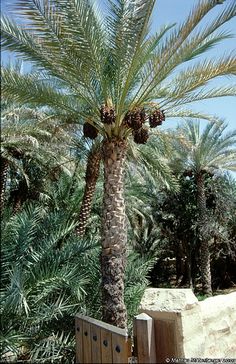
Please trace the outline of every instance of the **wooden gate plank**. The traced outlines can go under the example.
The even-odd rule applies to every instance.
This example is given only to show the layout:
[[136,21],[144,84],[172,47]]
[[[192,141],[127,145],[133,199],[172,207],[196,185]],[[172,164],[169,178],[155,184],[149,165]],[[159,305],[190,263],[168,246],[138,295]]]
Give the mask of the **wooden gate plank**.
[[75,327],[76,333],[76,364],[84,363],[83,362],[83,320],[77,317],[76,318],[75,323],[76,323]]
[[[128,363],[128,357],[131,357],[131,340],[128,338],[126,330],[119,328],[98,320],[78,314],[76,316],[77,331],[76,329],[76,363],[95,363],[99,364],[104,363],[108,364],[117,363]],[[115,343],[113,345],[112,339]]]
[[91,337],[91,353],[92,357],[91,359],[91,363],[99,364],[102,363],[101,346],[101,332],[100,327],[99,327],[96,325],[91,325],[90,329]]
[[83,363],[87,363],[91,364],[92,357],[91,352],[91,338],[90,329],[90,325],[88,322],[84,321],[83,324],[83,361],[84,359]]
[[166,357],[171,358],[178,357],[177,346],[175,321],[169,320],[163,320],[155,319],[155,333],[156,341],[157,359],[157,363],[161,363],[166,362]]
[[119,335],[115,333],[113,333],[112,336],[112,353],[113,363],[128,363],[128,358],[132,356],[131,353],[131,340],[127,336]]
[[112,334],[108,330],[102,329],[101,330],[101,349],[102,363],[107,363],[105,364],[112,363],[113,363],[112,354]]

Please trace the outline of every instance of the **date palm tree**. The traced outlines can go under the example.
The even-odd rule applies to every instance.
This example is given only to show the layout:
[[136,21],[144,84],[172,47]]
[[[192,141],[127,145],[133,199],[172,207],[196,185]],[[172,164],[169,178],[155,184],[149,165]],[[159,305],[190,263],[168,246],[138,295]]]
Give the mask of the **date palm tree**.
[[[17,53],[43,71],[46,76],[39,83],[32,75],[18,76],[3,71],[3,89],[6,94],[20,101],[57,108],[69,112],[84,124],[84,135],[95,139],[98,133],[102,135],[102,156],[104,167],[104,187],[101,266],[102,277],[103,318],[107,322],[122,327],[126,326],[126,310],[124,302],[124,275],[126,255],[126,223],[123,179],[127,148],[131,137],[137,143],[144,143],[148,140],[149,129],[145,124],[149,123],[150,128],[160,125],[166,117],[207,117],[182,106],[198,100],[235,94],[235,89],[231,86],[203,89],[208,81],[217,77],[235,73],[236,61],[232,55],[225,55],[215,60],[194,60],[200,55],[216,44],[230,36],[228,32],[218,29],[235,15],[236,11],[235,1],[221,7],[221,11],[203,30],[195,29],[206,15],[217,5],[218,1],[199,1],[184,22],[178,26],[165,26],[154,34],[150,34],[150,20],[155,0],[108,0],[108,11],[100,10],[96,1],[88,0],[16,0],[16,6],[19,16],[23,16],[25,27],[4,16],[2,23],[3,48]],[[194,63],[188,65],[177,72],[178,67],[193,59]],[[50,83],[52,79],[56,80],[57,89]]]
[[185,175],[194,177],[197,189],[197,202],[199,218],[198,224],[199,226],[200,250],[201,271],[202,285],[202,290],[205,295],[212,295],[209,243],[212,235],[209,228],[208,217],[209,213],[206,204],[206,177],[212,177],[221,171],[231,170],[236,171],[236,130],[226,132],[227,125],[222,122],[208,123],[202,131],[200,127],[200,122],[195,122],[189,121],[184,126],[180,126],[177,133],[178,137],[174,141],[174,147],[177,153],[178,159],[174,161],[175,169],[178,165],[179,170],[184,171]]

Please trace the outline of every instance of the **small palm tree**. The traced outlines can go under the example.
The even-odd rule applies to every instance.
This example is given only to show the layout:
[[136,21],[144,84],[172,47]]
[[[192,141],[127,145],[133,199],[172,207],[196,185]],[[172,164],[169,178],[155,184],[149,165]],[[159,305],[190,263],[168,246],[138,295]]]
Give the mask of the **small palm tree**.
[[[149,123],[150,129],[160,125],[166,117],[209,117],[182,107],[190,102],[207,98],[234,94],[234,88],[228,86],[221,88],[203,89],[208,81],[222,75],[229,75],[235,72],[235,58],[231,55],[220,58],[216,61],[211,60],[199,61],[179,72],[174,72],[178,67],[194,59],[222,40],[230,36],[228,32],[217,30],[236,14],[236,3],[224,6],[223,11],[212,20],[203,31],[196,31],[197,24],[217,5],[218,1],[200,1],[183,23],[174,29],[170,26],[164,27],[154,35],[149,34],[150,20],[155,0],[127,0],[109,1],[109,12],[104,15],[98,7],[96,1],[80,0],[48,0],[43,2],[31,0],[17,0],[15,5],[27,24],[25,28],[4,16],[2,26],[3,48],[16,52],[46,72],[44,79],[38,83],[32,75],[19,76],[10,72],[3,71],[3,92],[18,100],[51,107],[57,106],[62,112],[69,111],[84,123],[84,134],[93,138],[99,133],[103,136],[102,155],[104,166],[104,189],[101,266],[102,271],[103,317],[105,321],[125,328],[127,315],[124,300],[124,278],[126,242],[127,238],[123,179],[128,141],[132,137],[136,143],[142,144],[147,142],[149,132],[145,124]],[[49,77],[56,80],[57,90],[48,81]]]
[[197,201],[199,216],[199,233],[201,242],[200,253],[201,265],[202,287],[203,293],[207,295],[212,295],[211,279],[209,243],[211,236],[208,227],[208,213],[206,203],[206,188],[205,184],[206,176],[212,177],[222,170],[236,170],[236,130],[225,133],[227,125],[222,122],[209,123],[202,131],[200,127],[200,122],[195,122],[189,121],[184,126],[180,126],[177,130],[177,136],[174,140],[174,147],[178,156],[174,162],[176,170],[177,167],[187,176],[194,176],[197,189]]
[[[95,237],[93,241],[78,241],[74,233],[75,223],[64,211],[53,211],[40,205],[34,206],[32,204],[25,207],[20,213],[2,221],[2,249],[1,264],[3,269],[1,297],[2,301],[1,313],[4,318],[1,330],[3,334],[1,340],[3,354],[16,352],[17,359],[30,359],[34,362],[39,362],[41,358],[53,359],[57,358],[58,362],[67,362],[67,356],[74,356],[72,323],[75,312],[86,309],[85,294],[86,290],[91,291],[90,283],[93,287],[93,292],[97,299],[97,292],[94,288],[100,278],[99,274],[91,273],[98,260],[99,246]],[[61,240],[65,240],[67,244],[60,249],[56,248]]]

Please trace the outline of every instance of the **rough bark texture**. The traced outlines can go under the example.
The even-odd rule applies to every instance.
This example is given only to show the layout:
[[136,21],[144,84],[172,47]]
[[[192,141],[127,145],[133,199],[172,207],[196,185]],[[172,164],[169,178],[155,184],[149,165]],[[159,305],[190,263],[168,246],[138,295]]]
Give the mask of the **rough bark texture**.
[[1,158],[1,166],[0,173],[1,171],[0,180],[0,214],[2,214],[4,206],[5,193],[7,177],[9,163],[8,160],[2,157]]
[[100,166],[101,156],[101,151],[99,147],[91,150],[88,157],[86,172],[85,180],[86,182],[85,189],[81,206],[78,220],[78,224],[76,228],[76,233],[82,237],[85,233],[86,227],[90,214],[92,206],[92,202],[96,186],[97,178],[98,180]]
[[101,259],[102,285],[102,296],[103,320],[108,323],[123,328],[127,327],[127,314],[124,302],[124,277],[126,254],[126,244],[127,240],[125,206],[123,177],[127,146],[126,141],[114,139],[109,141],[105,141],[103,145],[102,153],[104,164],[104,189],[103,212],[102,250]]
[[211,280],[210,254],[209,247],[209,240],[207,224],[207,217],[206,200],[204,182],[204,178],[202,174],[203,173],[199,173],[196,180],[197,184],[197,200],[199,211],[200,219],[199,219],[200,241],[201,239],[200,246],[200,255],[201,269],[202,289],[203,293],[209,296],[212,295]]

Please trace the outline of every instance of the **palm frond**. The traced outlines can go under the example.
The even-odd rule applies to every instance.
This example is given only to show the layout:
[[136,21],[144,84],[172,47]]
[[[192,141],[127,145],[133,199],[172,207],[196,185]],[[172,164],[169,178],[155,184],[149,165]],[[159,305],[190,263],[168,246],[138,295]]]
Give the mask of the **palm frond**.
[[[236,94],[236,88],[233,84],[228,86],[217,87],[209,89],[204,88],[194,92],[193,91],[185,96],[178,100],[178,96],[176,96],[176,100],[175,101],[175,96],[173,93],[173,98],[166,109],[166,110],[170,110],[170,112],[172,112],[172,108],[177,106],[195,102],[197,101],[219,97],[231,96],[235,96]],[[161,105],[163,107],[164,105],[165,104]]]
[[201,112],[195,111],[193,110],[180,107],[175,107],[172,109],[167,109],[166,114],[169,118],[180,118],[187,119],[191,118],[192,120],[197,119],[201,120],[199,119],[207,120],[211,122],[213,122],[217,121],[221,122],[222,120],[221,118],[215,115],[208,114]]
[[[64,22],[66,37],[71,43],[71,47],[75,53],[78,65],[82,64],[83,67],[90,67],[97,77],[101,82],[101,68],[103,60],[103,54],[106,44],[106,35],[100,10],[98,6],[95,2],[91,3],[91,1],[80,0],[76,1],[72,0],[66,1],[65,0],[61,1],[56,0],[54,1],[58,14],[61,14]],[[80,70],[83,71],[83,68]]]
[[88,115],[81,110],[78,102],[75,97],[67,96],[64,91],[56,90],[52,87],[42,82],[38,79],[38,75],[30,74],[22,75],[15,71],[8,68],[2,68],[2,91],[5,98],[10,98],[14,97],[15,101],[25,103],[30,103],[39,106],[47,106],[61,110],[78,116],[74,119],[77,120],[79,115],[83,117]]
[[[191,94],[194,91],[200,87],[205,86],[208,81],[220,76],[227,75],[236,75],[236,60],[234,56],[230,56],[214,62],[212,61],[202,61],[195,65],[186,69],[178,74],[178,76],[173,79],[171,83],[173,85],[169,92],[169,96],[171,100],[175,100],[184,97],[186,94],[189,101],[192,95],[192,100],[204,98],[210,97],[214,97],[214,93],[216,93],[216,97],[221,95],[220,93],[220,89],[218,88],[209,91],[209,92],[202,90],[198,92]],[[224,92],[229,93],[230,96],[235,94],[235,86],[230,86],[222,90],[222,94],[224,95]]]
[[232,36],[226,32],[221,32],[216,35],[212,34],[220,27],[235,16],[236,10],[235,3],[229,4],[221,14],[207,27],[205,32],[200,32],[191,36],[192,32],[195,31],[195,27],[200,23],[203,18],[216,4],[212,1],[201,1],[191,12],[189,16],[182,26],[172,32],[165,42],[161,44],[151,67],[145,76],[145,81],[142,86],[139,87],[134,97],[137,104],[151,95],[156,87],[172,73],[172,71],[184,62],[188,61],[203,53],[223,39],[230,37]]
[[174,190],[177,191],[178,189],[178,183],[176,179],[173,175],[171,170],[168,165],[167,160],[167,159],[160,156],[156,148],[153,148],[152,151],[153,154],[149,154],[151,150],[147,150],[145,154],[144,150],[142,153],[143,163],[143,173],[141,172],[143,175],[145,179],[154,181],[160,185],[160,186],[164,186],[168,189]]
[[[93,64],[98,68],[99,62],[94,62],[95,44],[97,49],[104,49],[99,42],[100,47],[96,45],[100,32],[98,28],[94,29],[95,14],[93,14],[93,8],[85,1],[76,2],[76,5],[72,0],[68,7],[68,2],[58,2],[53,0],[45,2],[38,0],[27,0],[26,2],[19,0],[15,6],[18,13],[23,17],[28,17],[28,23],[24,29],[3,15],[2,23],[3,45],[5,49],[14,50],[30,61],[36,64],[39,68],[43,68],[47,70],[49,74],[64,80],[68,83],[73,85],[75,78],[79,84],[86,88],[89,80],[86,76],[85,67],[88,71],[87,64],[88,57]],[[81,22],[86,19],[90,19],[86,27]],[[75,27],[70,27],[72,22]],[[100,42],[104,38],[99,37]],[[96,36],[93,35],[96,30]],[[65,72],[65,69],[70,70]],[[80,52],[77,51],[78,47]]]
[[12,20],[5,16],[3,16],[1,20],[2,38],[2,45],[6,50],[13,51],[21,55],[22,58],[26,60],[31,61],[40,68],[44,68],[51,71],[55,75],[60,76],[63,80],[62,68],[60,64],[55,64],[55,60],[52,60],[52,55],[46,53],[46,49],[43,46],[39,39],[35,35],[35,37],[20,26],[18,25]]
[[[141,48],[141,46],[146,36],[150,17],[154,4],[154,0],[149,0],[144,3],[142,0],[135,1],[135,3],[129,0],[115,2],[111,0],[109,2],[111,6],[110,10],[110,14],[108,18],[108,27],[110,35],[109,41],[111,45],[110,50],[114,64],[115,76],[116,82],[115,86],[117,98],[116,103],[119,99],[119,104],[123,105],[128,90],[132,79],[131,75],[132,74],[132,69],[137,62]],[[116,110],[120,113],[122,111]]]

